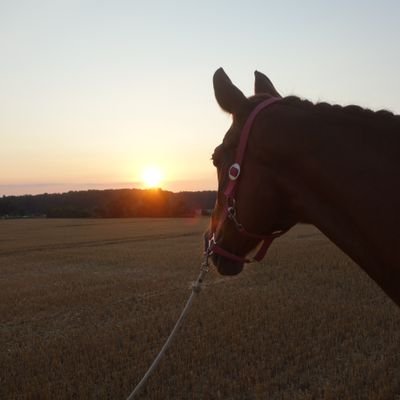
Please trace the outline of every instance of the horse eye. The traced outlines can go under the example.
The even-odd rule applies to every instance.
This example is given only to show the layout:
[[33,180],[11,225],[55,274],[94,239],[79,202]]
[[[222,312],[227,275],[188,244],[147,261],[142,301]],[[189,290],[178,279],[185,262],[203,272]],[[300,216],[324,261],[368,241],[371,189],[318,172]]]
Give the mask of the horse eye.
[[214,166],[217,167],[219,167],[220,166],[223,159],[224,158],[223,145],[218,145],[220,146],[216,147],[213,153],[211,158]]

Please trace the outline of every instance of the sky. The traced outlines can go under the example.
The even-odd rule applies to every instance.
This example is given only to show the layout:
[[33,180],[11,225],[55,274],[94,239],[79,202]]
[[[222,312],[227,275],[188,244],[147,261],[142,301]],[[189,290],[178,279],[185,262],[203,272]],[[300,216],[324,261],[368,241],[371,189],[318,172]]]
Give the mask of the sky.
[[217,189],[216,175],[210,159],[213,150],[221,141],[230,124],[230,116],[220,110],[214,98],[211,75],[222,66],[237,86],[247,95],[252,95],[254,69],[266,73],[282,95],[297,95],[315,102],[324,101],[341,104],[356,104],[373,109],[385,108],[400,114],[400,1],[267,1],[212,1],[60,0],[40,1],[0,0],[0,195],[49,193],[73,190],[133,187],[143,187],[142,174],[146,166],[158,166],[163,173],[162,188],[175,191]]

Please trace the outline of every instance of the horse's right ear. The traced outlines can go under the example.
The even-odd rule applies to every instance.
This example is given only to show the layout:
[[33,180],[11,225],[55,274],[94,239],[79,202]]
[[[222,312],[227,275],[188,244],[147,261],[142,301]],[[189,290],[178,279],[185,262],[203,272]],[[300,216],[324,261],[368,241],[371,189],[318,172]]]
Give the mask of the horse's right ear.
[[254,71],[255,77],[255,94],[267,94],[274,97],[282,97],[276,89],[270,80],[267,76],[258,71]]
[[238,113],[244,107],[248,100],[244,95],[237,87],[233,85],[231,81],[222,68],[219,68],[215,73],[213,77],[213,83],[215,96],[218,103],[222,109],[232,114]]

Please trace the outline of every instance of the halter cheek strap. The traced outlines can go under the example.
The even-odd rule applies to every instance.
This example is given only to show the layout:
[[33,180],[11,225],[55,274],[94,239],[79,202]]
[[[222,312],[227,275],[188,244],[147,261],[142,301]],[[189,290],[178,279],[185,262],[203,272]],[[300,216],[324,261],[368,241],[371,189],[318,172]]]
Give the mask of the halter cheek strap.
[[[241,168],[251,129],[258,114],[263,110],[273,104],[281,100],[281,98],[273,97],[261,102],[251,113],[245,124],[241,133],[237,150],[234,162],[228,170],[228,174],[229,180],[227,186],[224,191],[224,195],[226,199],[225,206],[216,228],[212,233],[209,246],[211,252],[222,256],[236,262],[247,263],[254,261],[261,261],[264,257],[270,245],[275,238],[283,234],[285,231],[279,231],[266,235],[255,234],[247,231],[238,221],[236,217],[236,204],[235,195],[239,178],[241,172]],[[236,255],[226,250],[219,246],[216,240],[218,234],[227,218],[233,221],[238,231],[245,236],[262,240],[262,244],[254,257],[250,259]]]

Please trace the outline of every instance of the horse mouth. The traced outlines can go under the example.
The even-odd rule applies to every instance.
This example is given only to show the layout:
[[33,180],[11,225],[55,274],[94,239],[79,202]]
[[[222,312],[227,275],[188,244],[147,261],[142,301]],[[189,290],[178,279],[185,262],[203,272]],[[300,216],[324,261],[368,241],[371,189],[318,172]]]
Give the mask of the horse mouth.
[[243,269],[244,264],[239,262],[230,260],[222,256],[217,254],[212,254],[211,259],[218,271],[221,275],[226,275],[231,276],[239,274]]

